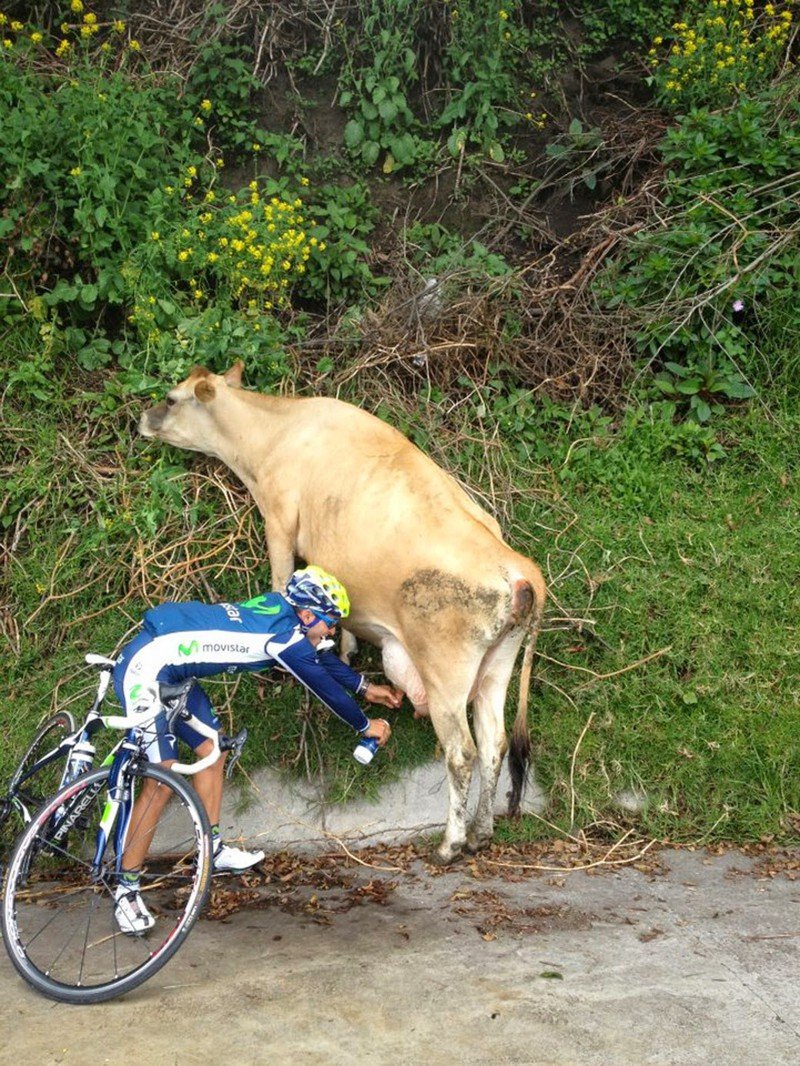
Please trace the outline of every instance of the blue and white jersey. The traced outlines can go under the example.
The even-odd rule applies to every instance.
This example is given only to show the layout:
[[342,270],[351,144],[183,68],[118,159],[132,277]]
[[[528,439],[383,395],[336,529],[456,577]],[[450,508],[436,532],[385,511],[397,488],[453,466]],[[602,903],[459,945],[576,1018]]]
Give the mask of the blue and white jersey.
[[343,663],[330,651],[318,652],[304,634],[293,607],[279,593],[266,593],[242,604],[165,603],[149,610],[143,615],[143,633],[121,651],[114,674],[115,689],[127,711],[145,688],[159,682],[174,684],[191,677],[198,678],[228,672],[261,670],[277,664],[292,674],[335,714],[360,733],[368,727],[368,719],[350,692],[361,693],[369,686],[366,678]]

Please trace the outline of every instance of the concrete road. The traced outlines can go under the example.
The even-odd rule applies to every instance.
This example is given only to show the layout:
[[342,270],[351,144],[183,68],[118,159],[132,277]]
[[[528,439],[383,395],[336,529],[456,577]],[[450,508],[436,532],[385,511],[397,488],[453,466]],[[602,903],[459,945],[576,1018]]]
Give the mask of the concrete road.
[[[465,864],[438,875],[416,858],[401,872],[333,862],[315,874],[287,858],[271,870],[268,883],[245,886],[238,878],[221,885],[215,895],[216,911],[224,911],[244,888],[253,900],[223,921],[201,921],[175,959],[144,987],[120,1000],[90,1008],[68,1007],[43,999],[22,982],[4,957],[0,962],[0,1064],[154,1064],[273,1063],[568,1064],[792,1064],[800,1062],[800,889],[792,869],[768,877],[738,852],[720,856],[671,850],[660,852],[661,872],[641,872],[631,868],[558,874]],[[370,852],[368,861],[380,866],[392,864]]]

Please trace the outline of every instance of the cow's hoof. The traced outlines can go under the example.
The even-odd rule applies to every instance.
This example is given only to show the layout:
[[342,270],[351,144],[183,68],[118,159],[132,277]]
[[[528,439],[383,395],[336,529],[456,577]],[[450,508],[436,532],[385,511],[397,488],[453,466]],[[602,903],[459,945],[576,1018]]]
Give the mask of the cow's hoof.
[[484,836],[475,836],[468,833],[466,844],[467,851],[471,854],[476,854],[481,851],[486,849],[490,844],[492,840],[492,835]]
[[443,851],[441,848],[436,848],[431,853],[429,859],[432,865],[443,867],[450,865],[462,856],[462,849],[447,849]]

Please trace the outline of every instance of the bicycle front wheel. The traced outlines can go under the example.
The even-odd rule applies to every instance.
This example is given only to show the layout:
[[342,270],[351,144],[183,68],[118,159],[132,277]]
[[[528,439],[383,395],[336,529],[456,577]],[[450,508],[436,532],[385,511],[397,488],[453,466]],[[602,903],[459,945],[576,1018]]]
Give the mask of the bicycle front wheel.
[[54,758],[43,766],[28,780],[22,780],[41,758],[55,751],[62,740],[76,731],[75,721],[69,711],[60,711],[43,723],[17,767],[9,785],[7,801],[0,806],[0,827],[10,814],[15,811],[19,814],[19,825],[26,823],[38,807],[58,790],[65,766],[65,758]]
[[[115,894],[125,855],[115,856],[111,840],[96,863],[98,830],[107,802],[109,767],[88,773],[63,789],[39,810],[18,840],[9,864],[2,903],[2,935],[12,962],[23,978],[44,995],[62,1002],[88,1004],[104,1001],[132,990],[157,972],[178,950],[194,924],[209,894],[212,865],[212,849],[209,823],[198,797],[181,777],[156,765],[129,766],[125,783],[133,795],[146,781],[150,781],[142,795],[152,797],[160,810],[165,797],[169,802],[162,813],[141,874],[141,894],[156,923],[145,938],[123,934],[115,919]],[[129,833],[124,848],[134,846]]]

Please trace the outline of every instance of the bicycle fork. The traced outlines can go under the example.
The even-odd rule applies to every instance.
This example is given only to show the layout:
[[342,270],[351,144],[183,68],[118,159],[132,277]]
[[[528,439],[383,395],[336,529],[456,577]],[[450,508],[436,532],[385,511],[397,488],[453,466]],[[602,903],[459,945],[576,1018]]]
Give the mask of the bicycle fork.
[[126,838],[134,805],[132,778],[128,776],[128,770],[138,747],[129,737],[123,744],[120,750],[113,758],[108,783],[107,798],[97,829],[95,854],[92,866],[92,881],[98,882],[103,880],[103,857],[113,832],[114,872],[115,880],[119,876]]

